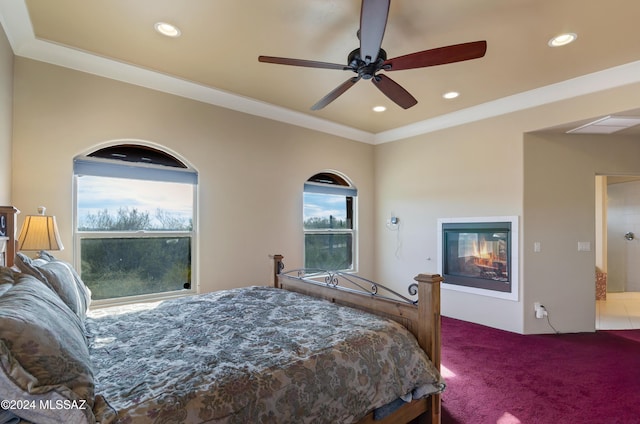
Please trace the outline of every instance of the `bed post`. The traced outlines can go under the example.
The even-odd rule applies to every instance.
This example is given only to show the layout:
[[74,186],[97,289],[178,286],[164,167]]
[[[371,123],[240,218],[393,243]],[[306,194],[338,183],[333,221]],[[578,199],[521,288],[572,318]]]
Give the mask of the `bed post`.
[[273,277],[274,281],[273,282],[275,288],[281,288],[278,275],[279,275],[284,266],[283,261],[283,255],[279,254],[274,254],[273,257],[274,262]]
[[[423,349],[429,356],[431,360],[438,370],[440,370],[441,360],[441,339],[440,330],[441,326],[440,303],[440,284],[444,279],[438,274],[420,274],[414,278],[418,283],[418,312],[420,325],[419,329],[418,342]],[[430,409],[430,420],[424,420],[419,422],[429,422],[432,424],[439,424],[441,421],[441,396],[438,394],[430,397],[431,406]]]

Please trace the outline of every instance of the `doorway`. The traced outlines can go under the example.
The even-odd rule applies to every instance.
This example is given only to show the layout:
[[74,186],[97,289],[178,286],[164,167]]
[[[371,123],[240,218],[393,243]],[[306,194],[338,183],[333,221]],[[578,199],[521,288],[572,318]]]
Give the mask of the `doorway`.
[[601,298],[596,301],[596,329],[636,329],[640,327],[640,176],[606,176],[596,183],[603,188],[604,194],[602,202],[603,212],[599,214],[602,224],[602,255],[597,261],[597,266],[606,276],[606,299]]

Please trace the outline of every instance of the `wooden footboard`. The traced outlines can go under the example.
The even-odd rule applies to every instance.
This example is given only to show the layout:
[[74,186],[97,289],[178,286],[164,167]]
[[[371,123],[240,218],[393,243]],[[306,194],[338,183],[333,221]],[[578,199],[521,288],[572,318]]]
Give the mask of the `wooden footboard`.
[[[335,303],[359,309],[397,321],[407,328],[416,338],[421,348],[425,351],[436,367],[440,370],[441,350],[440,328],[441,324],[440,311],[440,284],[443,279],[439,274],[420,274],[414,278],[417,282],[417,289],[418,301],[413,303],[380,297],[375,294],[342,289],[338,286],[333,284],[310,284],[297,276],[285,274],[281,272],[284,268],[282,255],[274,255],[274,286],[280,288],[330,300]],[[395,423],[407,423],[417,418],[416,422],[424,424],[428,423],[439,424],[441,420],[441,398],[438,394],[406,404],[384,420],[374,421],[372,413],[357,424],[374,423],[378,424]]]

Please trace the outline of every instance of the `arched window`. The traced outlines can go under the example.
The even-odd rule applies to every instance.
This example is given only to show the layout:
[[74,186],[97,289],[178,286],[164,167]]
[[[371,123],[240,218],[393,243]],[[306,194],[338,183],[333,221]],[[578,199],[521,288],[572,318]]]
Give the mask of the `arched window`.
[[306,268],[329,270],[351,271],[356,269],[355,204],[357,189],[347,179],[333,172],[322,172],[312,176],[304,183],[303,204],[303,224],[305,243],[304,259]]
[[132,296],[135,300],[195,292],[192,275],[194,248],[197,173],[172,155],[156,148],[135,144],[120,144],[100,149],[74,159],[75,199],[75,230],[76,264],[85,282],[92,291],[92,298],[99,303],[106,303]]

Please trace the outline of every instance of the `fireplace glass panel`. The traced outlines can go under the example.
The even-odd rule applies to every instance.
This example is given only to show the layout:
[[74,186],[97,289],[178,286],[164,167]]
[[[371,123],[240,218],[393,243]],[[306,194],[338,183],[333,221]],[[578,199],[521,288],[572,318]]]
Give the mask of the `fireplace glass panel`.
[[506,292],[511,291],[510,236],[510,223],[454,223],[443,226],[444,257],[443,270],[446,283]]

